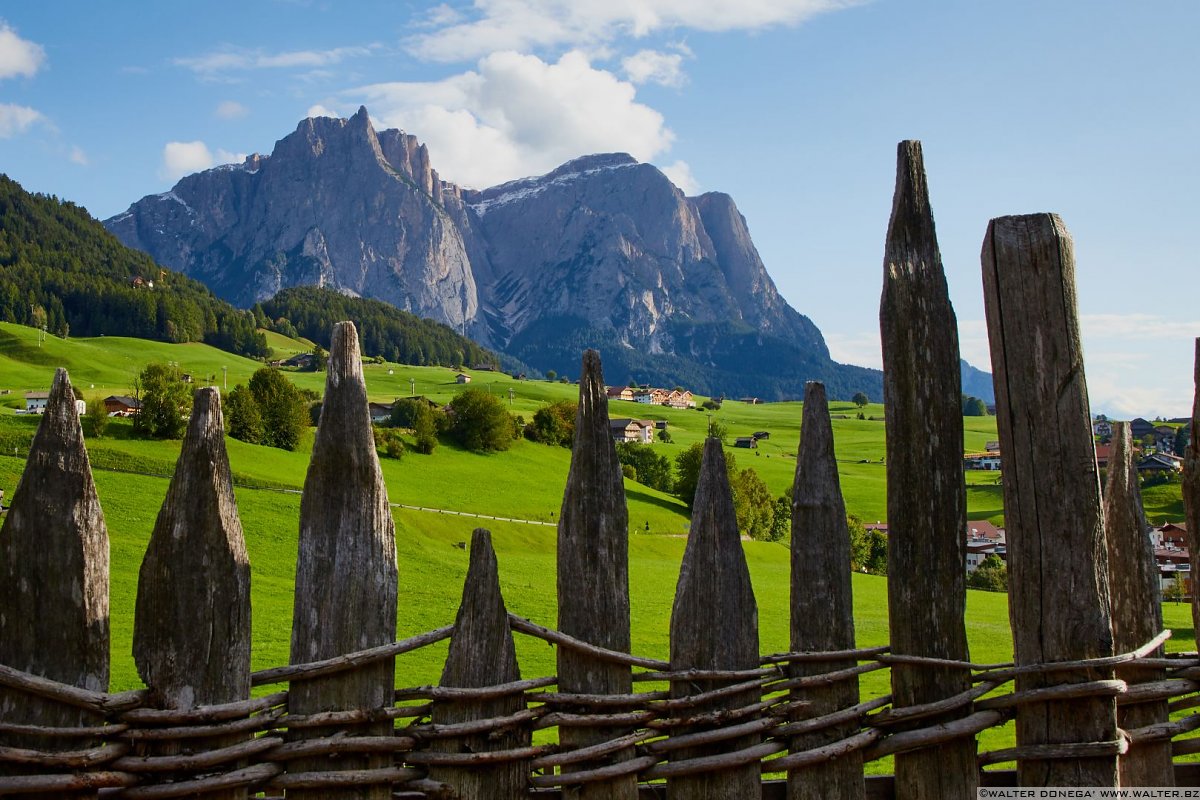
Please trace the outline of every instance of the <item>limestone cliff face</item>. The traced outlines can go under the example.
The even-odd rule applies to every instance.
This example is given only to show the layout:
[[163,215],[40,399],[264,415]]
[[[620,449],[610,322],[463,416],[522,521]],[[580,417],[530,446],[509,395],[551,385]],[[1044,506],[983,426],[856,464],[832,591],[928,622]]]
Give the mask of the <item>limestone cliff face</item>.
[[320,285],[389,302],[400,308],[443,321],[461,331],[478,317],[478,297],[467,250],[458,226],[440,203],[440,182],[430,166],[427,149],[399,130],[376,134],[364,108],[350,119],[312,118],[302,121],[294,133],[279,141],[270,157],[254,155],[241,164],[220,167],[183,178],[169,193],[146,197],[104,224],[126,244],[146,251],[161,263],[203,281],[221,296],[246,307],[292,285]]
[[[624,154],[585,156],[549,173],[475,192],[441,180],[425,147],[413,136],[397,130],[374,131],[365,108],[349,119],[311,118],[275,145],[273,153],[185,177],[169,192],[144,198],[104,224],[126,244],[147,251],[160,262],[205,282],[221,295],[245,307],[288,286],[316,284],[380,300],[448,324],[489,347],[505,351],[535,367],[573,374],[581,347],[600,346],[614,383],[634,378],[687,385],[696,390],[777,397],[802,395],[804,379],[824,379],[836,398],[839,382],[871,390],[879,384],[878,373],[833,364],[819,330],[780,297],[752,242],[745,221],[728,195],[712,193],[688,199],[656,168]],[[779,384],[780,367],[788,370],[787,386]]]

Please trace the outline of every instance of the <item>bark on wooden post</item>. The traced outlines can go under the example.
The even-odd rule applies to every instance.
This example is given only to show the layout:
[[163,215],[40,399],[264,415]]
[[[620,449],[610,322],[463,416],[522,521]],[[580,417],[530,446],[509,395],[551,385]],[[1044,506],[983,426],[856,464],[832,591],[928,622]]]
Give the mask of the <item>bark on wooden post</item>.
[[[673,605],[670,630],[672,670],[740,670],[757,668],[759,649],[757,608],[737,525],[722,446],[718,439],[707,438],[694,503],[692,520]],[[746,766],[667,779],[668,800],[719,800],[761,797],[761,764],[756,760]],[[711,745],[681,748],[671,760],[684,760],[720,754],[756,745],[762,737],[755,734]],[[755,689],[705,702],[688,712],[703,713],[743,707],[760,701],[760,693]],[[671,681],[671,697],[680,698],[706,692],[738,681]],[[672,731],[673,736],[693,732],[692,727]]]
[[[839,651],[855,649],[848,526],[834,453],[833,438],[824,385],[817,382],[806,383],[801,432],[793,489],[791,543],[791,650],[796,651]],[[788,800],[862,800],[865,790],[861,750],[826,762],[788,772]],[[795,699],[810,702],[807,716],[820,716],[859,704],[859,679],[854,678],[795,693]],[[790,751],[797,752],[830,744],[857,733],[859,724],[852,721],[814,733],[793,737]],[[790,669],[794,677],[814,675],[855,666],[855,660],[796,663]]]
[[[333,330],[322,413],[302,496],[291,657],[292,664],[306,663],[393,642],[396,634],[397,572],[394,526],[374,442],[356,331],[352,322],[340,322]],[[322,678],[291,683],[288,712],[298,715],[338,709],[380,709],[394,705],[394,659],[387,659],[366,667]],[[290,772],[382,768],[390,765],[390,756],[375,756],[305,759],[289,763]],[[389,800],[392,789],[383,784],[367,789],[291,789],[287,796],[304,800],[363,798],[369,800]],[[388,721],[362,726],[362,734],[387,736],[393,729]],[[296,738],[318,738],[334,734],[334,729],[307,728]]]
[[[0,663],[32,674],[95,691],[107,691],[109,679],[109,543],[67,371],[58,369],[22,476],[0,531]],[[100,717],[81,709],[0,687],[0,719],[10,723],[56,727],[93,726],[103,723]],[[0,735],[0,744],[13,747],[74,750],[90,746],[88,740]],[[64,798],[97,797],[95,789],[59,793]],[[22,774],[14,767],[7,774]]]
[[1194,384],[1195,390],[1189,444],[1185,452],[1182,491],[1185,508],[1191,570],[1191,605],[1194,631],[1200,631],[1200,546],[1200,338],[1196,338],[1195,348]]
[[[962,459],[963,453],[960,363],[956,319],[949,297],[930,206],[920,143],[906,140],[898,145],[896,185],[884,259],[884,284],[880,315],[883,351],[888,493],[888,587],[891,646],[894,653],[964,661],[969,657],[964,623],[966,507]],[[895,756],[896,798],[973,797],[978,783],[975,740],[967,738],[933,748]],[[937,701],[966,691],[971,687],[969,671],[948,667],[896,665],[891,669],[894,704],[897,708]],[[971,712],[968,706],[922,723],[949,722]]]
[[[1113,652],[1107,562],[1101,501],[1076,308],[1073,243],[1061,218],[1048,214],[996,218],[990,222],[982,251],[983,281],[997,404],[997,423],[1003,461],[1011,620],[1016,664],[1027,665],[1110,656]],[[1115,741],[1117,725],[1113,697],[1020,705],[1017,716],[1017,746]],[[1116,755],[1085,758],[1018,761],[1018,779],[1025,786],[1115,786],[1117,780]],[[1018,676],[1017,690],[1113,677],[1111,669]]]
[[[521,680],[506,609],[500,589],[497,563],[489,531],[477,528],[473,533],[469,567],[441,684],[445,687],[488,687]],[[430,778],[454,787],[461,800],[518,800],[527,797],[529,781],[528,760],[491,765],[430,767]],[[524,695],[517,694],[490,700],[439,701],[434,708],[431,720],[436,726],[509,716],[525,709]],[[465,754],[506,750],[529,746],[530,738],[527,727],[515,726],[509,729],[457,738],[437,738],[431,750]]]
[[[1103,506],[1111,600],[1114,649],[1118,654],[1136,650],[1161,633],[1163,626],[1159,573],[1143,510],[1134,461],[1129,422],[1118,422],[1113,425],[1113,449],[1108,464]],[[1171,741],[1136,743],[1118,761],[1120,785],[1128,787],[1174,786]],[[1169,720],[1168,700],[1164,699],[1119,706],[1117,720],[1121,730],[1131,730],[1148,725],[1165,723]],[[1116,668],[1116,677],[1132,685],[1166,678],[1166,669],[1124,666]],[[1162,657],[1161,646],[1152,656]]]
[[[152,701],[161,708],[186,710],[201,706],[249,699],[251,635],[249,563],[232,488],[231,475],[225,445],[219,391],[210,387],[195,392],[193,411],[173,477],[140,570],[133,643],[133,651],[139,674],[152,693]],[[231,736],[172,742],[141,748],[140,754],[158,756],[200,752],[234,745],[248,737],[245,733]],[[235,800],[248,796],[245,788],[205,794],[215,800]]]
[[[610,431],[607,398],[599,353],[589,349],[583,356],[572,460],[558,524],[557,551],[558,630],[571,636],[608,649],[630,652],[630,630],[628,572],[628,515],[622,477]],[[631,669],[560,647],[557,654],[559,688],[564,693],[625,694],[632,692]],[[635,775],[563,790],[565,798],[634,800],[638,794]],[[564,746],[582,747],[619,736],[623,731],[606,728],[573,727],[560,730],[560,739]],[[628,760],[634,753],[630,748],[609,757],[614,761]],[[604,764],[589,762],[576,768],[596,767]]]

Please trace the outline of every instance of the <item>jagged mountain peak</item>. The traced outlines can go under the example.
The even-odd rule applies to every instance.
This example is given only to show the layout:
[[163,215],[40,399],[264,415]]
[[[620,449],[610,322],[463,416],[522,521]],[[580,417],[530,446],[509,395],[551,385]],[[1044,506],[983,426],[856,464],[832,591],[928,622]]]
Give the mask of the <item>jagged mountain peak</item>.
[[233,302],[247,306],[289,286],[316,285],[383,301],[450,325],[539,369],[572,370],[580,348],[599,345],[621,380],[636,369],[665,383],[685,383],[695,390],[777,397],[802,394],[805,379],[825,379],[834,398],[851,386],[878,395],[879,373],[843,371],[831,361],[820,331],[780,297],[751,240],[748,227],[730,195],[714,192],[688,199],[659,169],[620,152],[574,158],[547,173],[476,191],[442,181],[430,163],[429,149],[411,134],[396,129],[375,130],[365,106],[349,119],[305,118],[266,155],[185,178],[163,196],[144,198],[105,224],[127,244],[147,251],[161,262],[201,280]]

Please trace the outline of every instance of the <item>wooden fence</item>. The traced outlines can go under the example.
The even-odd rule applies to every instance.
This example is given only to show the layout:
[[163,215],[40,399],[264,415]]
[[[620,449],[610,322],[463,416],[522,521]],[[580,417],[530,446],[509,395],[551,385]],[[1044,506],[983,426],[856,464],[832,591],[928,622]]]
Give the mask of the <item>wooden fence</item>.
[[[741,546],[720,445],[708,440],[672,615],[669,661],[630,654],[627,513],[597,353],[584,354],[575,442],[558,531],[558,631],[512,616],[505,609],[489,532],[476,529],[456,624],[395,642],[398,585],[393,523],[376,455],[354,326],[341,322],[333,333],[323,414],[302,496],[291,665],[250,673],[249,564],[232,489],[217,392],[199,390],[178,464],[140,571],[133,652],[146,689],[108,694],[108,542],[66,371],[60,370],[0,537],[0,795],[69,797],[510,798],[553,796],[584,798],[860,798],[880,785],[864,780],[864,763],[894,755],[895,773],[883,793],[900,798],[973,797],[986,765],[1016,761],[1016,779],[1027,785],[1173,785],[1172,756],[1200,751],[1200,714],[1174,714],[1200,705],[1200,658],[1163,656],[1162,610],[1125,427],[1120,428],[1105,493],[1100,493],[1075,313],[1072,242],[1054,215],[1000,218],[990,223],[982,257],[1002,445],[1014,663],[971,664],[963,625],[966,512],[956,330],[934,232],[918,142],[899,147],[896,196],[886,247],[882,309],[888,442],[890,647],[859,649],[854,639],[846,521],[823,386],[807,386],[794,488],[792,540],[791,653],[760,655],[755,600]],[[419,687],[395,687],[395,656],[450,638],[441,680]],[[523,678],[515,655],[513,632],[557,646],[558,676]],[[1197,532],[1199,442],[1193,436],[1184,483],[1192,536]],[[976,734],[1016,718],[1016,747],[978,753]],[[890,670],[892,694],[863,699],[858,676]]]

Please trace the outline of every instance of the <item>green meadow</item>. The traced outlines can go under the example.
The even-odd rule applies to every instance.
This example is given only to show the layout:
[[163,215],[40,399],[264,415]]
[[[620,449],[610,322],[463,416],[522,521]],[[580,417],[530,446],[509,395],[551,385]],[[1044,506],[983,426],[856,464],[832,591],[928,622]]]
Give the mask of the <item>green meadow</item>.
[[[462,546],[476,526],[492,530],[503,592],[510,611],[552,628],[556,624],[555,527],[491,520],[398,507],[394,509],[400,576],[397,636],[402,638],[454,622],[469,554]],[[137,372],[149,361],[173,361],[200,380],[220,382],[227,369],[229,387],[246,381],[261,364],[200,345],[172,345],[115,337],[40,341],[32,329],[0,323],[0,391],[0,454],[0,487],[12,498],[38,418],[14,414],[27,390],[47,388],[55,366],[65,366],[86,397],[128,393]],[[255,670],[288,662],[299,508],[312,434],[295,453],[226,440],[251,564]],[[569,464],[569,450],[521,441],[504,453],[476,456],[445,442],[429,457],[410,451],[401,459],[381,462],[390,498],[394,504],[552,523],[558,513]],[[87,442],[111,543],[112,689],[121,690],[141,685],[130,652],[138,568],[179,452],[179,442],[135,439],[127,421],[114,419],[104,437]],[[675,498],[626,480],[630,529],[630,577],[633,647],[637,654],[666,659],[671,607],[688,524],[687,508]],[[794,402],[753,405],[727,400],[718,411],[677,410],[613,400],[609,415],[666,420],[674,442],[654,445],[670,457],[704,436],[710,413],[728,428],[730,438],[768,430],[757,451],[729,448],[740,467],[754,467],[776,495],[792,484],[802,405]],[[838,469],[849,511],[867,521],[886,520],[883,410],[877,403],[865,407],[862,421],[852,403],[831,403]],[[744,547],[758,599],[761,653],[789,650],[789,554],[787,544],[746,541]],[[449,368],[369,364],[364,367],[370,399],[383,402],[416,393],[445,402],[462,389]],[[1012,659],[1006,596],[970,590],[967,605],[971,657],[978,663],[996,663]],[[479,371],[471,383],[494,392],[527,420],[543,403],[576,396],[573,384],[518,381],[503,374]],[[886,578],[853,575],[858,645],[879,646],[888,642]],[[397,658],[399,686],[437,682],[446,651],[445,642]],[[1003,520],[1002,495],[994,474],[968,472],[969,517]],[[553,647],[517,634],[518,654],[525,677],[555,672]],[[1171,650],[1194,649],[1189,610],[1183,603],[1164,606],[1167,625],[1176,631]],[[965,418],[965,450],[977,451],[997,435],[994,418]],[[888,693],[886,672],[863,676],[863,697]],[[278,355],[307,351],[310,345],[273,334],[270,343]],[[983,750],[1012,744],[1011,728],[984,734]],[[1174,509],[1179,490],[1174,495],[1148,492],[1147,507]],[[324,374],[290,373],[296,384],[322,390]]]

